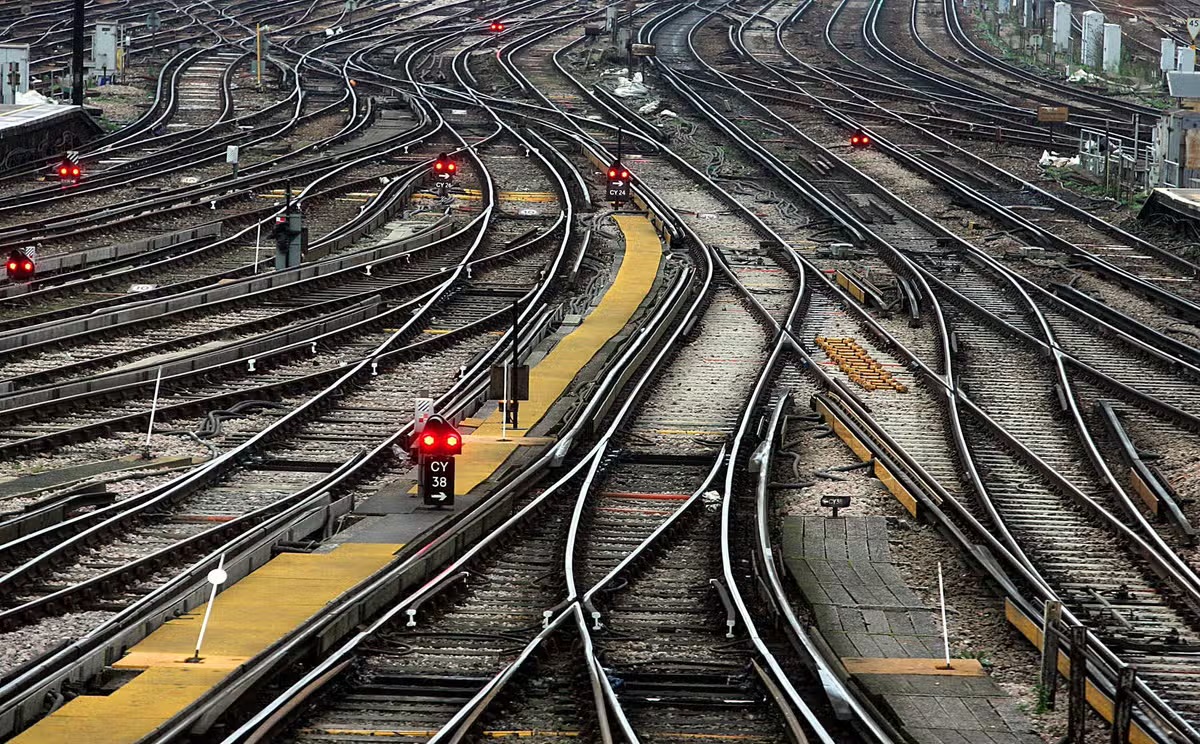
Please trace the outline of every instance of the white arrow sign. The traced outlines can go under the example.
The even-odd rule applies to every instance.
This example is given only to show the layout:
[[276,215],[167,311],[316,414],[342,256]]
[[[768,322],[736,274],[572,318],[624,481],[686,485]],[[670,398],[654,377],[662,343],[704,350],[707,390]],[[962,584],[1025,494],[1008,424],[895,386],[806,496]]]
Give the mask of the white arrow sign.
[[435,492],[430,494],[431,498],[436,501],[442,501],[446,500],[448,495],[444,492]]
[[621,181],[613,181],[609,184],[614,188],[621,188],[625,186],[625,182]]
[[1187,29],[1190,36],[1193,41],[1196,41],[1198,35],[1200,35],[1200,18],[1193,17],[1187,19],[1186,24]]

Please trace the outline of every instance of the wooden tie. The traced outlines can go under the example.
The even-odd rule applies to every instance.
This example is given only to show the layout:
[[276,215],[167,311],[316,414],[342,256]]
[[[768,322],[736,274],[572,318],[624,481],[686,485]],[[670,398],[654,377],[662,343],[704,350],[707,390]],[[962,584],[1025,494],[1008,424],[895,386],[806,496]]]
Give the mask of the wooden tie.
[[851,380],[864,389],[871,391],[890,388],[902,393],[907,392],[907,387],[901,383],[852,338],[829,338],[819,335],[815,340],[817,344],[839,367]]

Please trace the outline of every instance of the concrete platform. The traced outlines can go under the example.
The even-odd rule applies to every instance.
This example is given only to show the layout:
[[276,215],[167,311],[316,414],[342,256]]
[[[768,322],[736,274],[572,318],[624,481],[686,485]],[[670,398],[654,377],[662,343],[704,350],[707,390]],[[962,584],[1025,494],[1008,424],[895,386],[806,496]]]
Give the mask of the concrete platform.
[[1173,216],[1193,220],[1200,222],[1200,189],[1188,188],[1155,188],[1139,212],[1138,219],[1144,220],[1157,214],[1169,213]]
[[61,155],[70,149],[75,149],[89,140],[103,133],[101,126],[85,112],[82,107],[50,104],[2,104],[0,108],[0,167],[11,167],[36,159]]
[[463,455],[458,458],[456,477],[456,493],[467,494],[498,469],[523,444],[528,445],[527,435],[542,419],[579,373],[613,337],[624,328],[648,296],[657,276],[662,256],[662,247],[658,236],[648,219],[639,215],[615,215],[615,219],[625,237],[625,252],[615,279],[595,309],[583,319],[582,323],[557,343],[530,371],[530,400],[520,402],[519,418],[522,428],[502,430],[502,414],[496,409],[463,439]]
[[1010,698],[974,659],[952,659],[951,669],[945,669],[940,622],[934,609],[927,607],[905,583],[891,560],[884,517],[851,517],[835,519],[819,516],[796,516],[785,519],[783,529],[783,556],[789,573],[813,609],[821,633],[860,687],[869,692],[917,744],[1039,744],[1040,740]]

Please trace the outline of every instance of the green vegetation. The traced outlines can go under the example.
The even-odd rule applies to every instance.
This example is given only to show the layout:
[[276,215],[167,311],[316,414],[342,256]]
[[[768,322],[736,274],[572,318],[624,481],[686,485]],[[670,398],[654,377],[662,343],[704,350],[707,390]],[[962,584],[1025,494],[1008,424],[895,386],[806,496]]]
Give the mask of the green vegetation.
[[1046,687],[1039,682],[1034,688],[1036,699],[1036,703],[1032,713],[1039,715],[1045,714],[1050,711],[1050,701],[1048,691]]

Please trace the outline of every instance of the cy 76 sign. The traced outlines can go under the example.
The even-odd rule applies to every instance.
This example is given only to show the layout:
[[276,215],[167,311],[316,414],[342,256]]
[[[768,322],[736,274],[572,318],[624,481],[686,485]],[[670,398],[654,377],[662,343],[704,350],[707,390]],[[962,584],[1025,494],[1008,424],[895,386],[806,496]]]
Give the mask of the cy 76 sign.
[[454,459],[450,457],[425,459],[421,464],[419,487],[425,505],[432,506],[453,506],[455,485],[454,474]]

